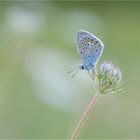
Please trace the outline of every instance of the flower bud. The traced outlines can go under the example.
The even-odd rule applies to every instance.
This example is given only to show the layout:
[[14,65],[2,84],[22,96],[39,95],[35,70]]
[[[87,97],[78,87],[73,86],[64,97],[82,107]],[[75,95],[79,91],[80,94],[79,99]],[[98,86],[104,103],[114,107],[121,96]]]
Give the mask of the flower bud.
[[122,78],[122,75],[120,70],[119,67],[118,67],[110,62],[103,62],[98,68],[98,72],[96,77],[95,75],[95,83],[97,86],[101,94],[102,93],[105,93],[112,92],[110,93],[114,92],[112,93],[118,92],[118,89],[120,92],[120,88],[118,88]]

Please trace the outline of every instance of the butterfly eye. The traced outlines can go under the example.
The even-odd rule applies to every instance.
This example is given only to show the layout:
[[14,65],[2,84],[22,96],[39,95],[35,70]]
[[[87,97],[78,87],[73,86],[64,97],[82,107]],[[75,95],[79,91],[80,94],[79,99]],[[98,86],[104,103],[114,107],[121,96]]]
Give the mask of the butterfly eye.
[[83,64],[81,67],[82,71],[84,68]]

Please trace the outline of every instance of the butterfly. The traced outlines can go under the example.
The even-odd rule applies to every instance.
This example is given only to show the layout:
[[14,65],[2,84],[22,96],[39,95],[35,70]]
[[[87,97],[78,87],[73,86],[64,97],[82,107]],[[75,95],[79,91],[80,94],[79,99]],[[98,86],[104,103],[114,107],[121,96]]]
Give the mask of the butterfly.
[[100,39],[94,35],[84,30],[79,30],[77,36],[77,49],[78,53],[80,56],[83,63],[77,70],[77,68],[70,71],[67,73],[70,73],[74,71],[76,72],[71,76],[74,77],[80,67],[81,70],[87,70],[89,72],[90,70],[94,70],[103,52],[104,46],[104,45]]
[[77,39],[77,49],[78,53],[80,56],[83,63],[84,64],[79,67],[80,69],[89,71],[95,69],[96,66],[103,52],[104,46],[104,45],[101,40],[94,35],[84,30],[80,30],[79,32],[78,30]]

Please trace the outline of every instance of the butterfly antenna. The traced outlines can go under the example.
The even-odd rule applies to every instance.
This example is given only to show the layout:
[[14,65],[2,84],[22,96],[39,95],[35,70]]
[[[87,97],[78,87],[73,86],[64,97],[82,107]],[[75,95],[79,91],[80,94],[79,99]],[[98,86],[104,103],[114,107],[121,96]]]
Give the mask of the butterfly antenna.
[[69,74],[76,70],[78,68],[76,68],[72,69],[73,70],[66,72]]
[[73,77],[76,75],[79,70],[79,68],[77,68],[75,72],[72,76]]
[[[74,77],[76,74],[78,72],[79,68],[74,68],[74,69],[72,69],[71,71],[68,72],[69,75],[70,73],[74,72],[74,74],[72,74],[72,77]],[[75,71],[75,72],[74,72]]]

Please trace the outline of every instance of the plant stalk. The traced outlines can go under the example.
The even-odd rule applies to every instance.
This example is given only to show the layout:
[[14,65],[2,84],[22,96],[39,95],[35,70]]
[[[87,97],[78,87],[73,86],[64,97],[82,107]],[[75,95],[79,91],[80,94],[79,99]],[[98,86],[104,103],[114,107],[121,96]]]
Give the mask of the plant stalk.
[[78,135],[82,125],[86,119],[92,111],[94,108],[96,104],[97,98],[99,97],[99,93],[97,92],[93,97],[86,109],[85,111],[81,117],[75,128],[73,132],[70,140],[75,140]]

